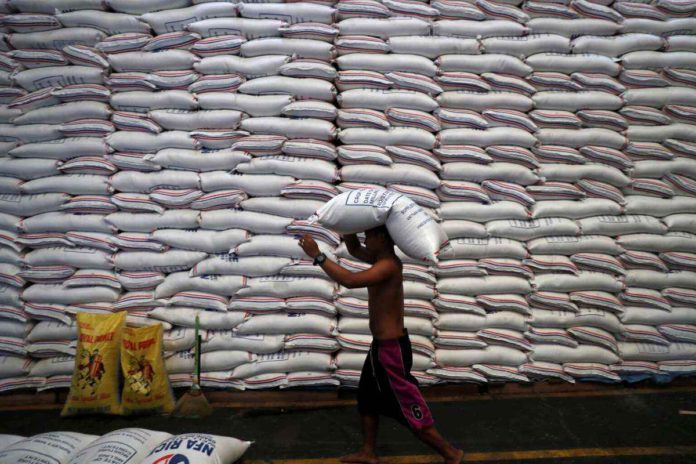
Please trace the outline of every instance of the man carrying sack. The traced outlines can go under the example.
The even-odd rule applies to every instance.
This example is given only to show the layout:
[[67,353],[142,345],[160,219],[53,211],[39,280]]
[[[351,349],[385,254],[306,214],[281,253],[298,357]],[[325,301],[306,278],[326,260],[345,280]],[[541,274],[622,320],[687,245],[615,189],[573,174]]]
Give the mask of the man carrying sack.
[[327,258],[310,235],[303,235],[299,242],[304,252],[336,282],[348,288],[368,287],[369,301],[369,327],[374,338],[360,376],[358,395],[358,408],[361,416],[363,436],[363,445],[361,451],[342,457],[340,462],[374,464],[379,462],[376,453],[376,440],[380,413],[392,417],[406,426],[422,441],[434,449],[443,457],[446,464],[460,463],[464,453],[450,444],[437,431],[430,411],[418,388],[417,380],[410,374],[412,363],[411,343],[404,325],[404,303],[402,263],[395,253],[394,244],[387,228],[383,225],[366,231],[365,247],[361,246],[355,234],[344,235],[345,242],[351,255],[373,265],[369,269],[354,274]]

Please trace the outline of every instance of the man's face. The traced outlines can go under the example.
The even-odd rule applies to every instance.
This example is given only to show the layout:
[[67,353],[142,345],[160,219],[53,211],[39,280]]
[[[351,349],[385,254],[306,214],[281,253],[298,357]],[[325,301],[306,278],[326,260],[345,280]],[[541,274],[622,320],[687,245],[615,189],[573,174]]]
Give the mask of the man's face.
[[371,229],[365,232],[365,243],[366,249],[370,252],[375,253],[382,249],[384,244],[384,237],[380,230],[375,229]]

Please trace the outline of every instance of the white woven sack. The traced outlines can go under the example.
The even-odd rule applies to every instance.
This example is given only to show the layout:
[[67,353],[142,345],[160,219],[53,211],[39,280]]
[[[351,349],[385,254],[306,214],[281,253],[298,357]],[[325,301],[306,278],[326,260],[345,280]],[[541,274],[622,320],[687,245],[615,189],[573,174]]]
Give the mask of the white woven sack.
[[550,33],[557,34],[572,38],[585,35],[592,36],[613,36],[618,32],[621,26],[618,22],[602,19],[589,19],[585,18],[577,19],[561,19],[554,17],[537,17],[530,20],[527,24],[531,33]]
[[25,233],[49,233],[54,232],[63,233],[71,231],[76,232],[91,232],[98,233],[113,234],[116,229],[105,220],[104,215],[98,214],[74,214],[59,212],[49,212],[25,218],[22,223],[22,228]]
[[337,24],[341,36],[352,35],[361,35],[372,36],[386,39],[397,36],[411,36],[418,35],[425,36],[430,35],[430,31],[431,27],[429,23],[420,19],[403,17],[395,17],[386,19],[368,18],[352,18],[341,21]]
[[233,17],[237,16],[237,9],[236,5],[224,2],[210,4],[205,3],[185,8],[177,8],[168,5],[163,11],[158,11],[141,15],[140,20],[148,24],[158,35],[170,32],[178,31],[186,29],[189,24],[210,18],[229,17]]
[[251,196],[256,197],[265,197],[280,196],[283,189],[296,181],[295,177],[276,175],[250,174],[232,173],[225,171],[212,171],[210,172],[201,173],[200,178],[201,189],[206,192],[213,192],[223,190],[241,190]]
[[347,182],[356,182],[362,184],[377,184],[381,186],[386,186],[397,183],[429,189],[435,189],[440,185],[440,181],[437,175],[431,171],[423,167],[404,163],[396,163],[389,166],[380,166],[371,164],[359,165],[351,165],[345,166],[341,169],[340,174],[342,179]]
[[540,220],[522,221],[509,219],[505,220],[491,221],[485,224],[488,235],[516,240],[526,241],[547,236],[570,235],[577,235],[581,231],[576,222],[568,219],[560,218],[546,218]]
[[437,96],[437,101],[442,108],[465,109],[480,112],[492,108],[498,108],[515,110],[523,112],[527,112],[533,109],[534,102],[529,96],[514,92],[496,91],[483,92],[465,91],[446,91]]
[[664,46],[664,39],[658,36],[647,33],[631,33],[629,34],[620,34],[612,37],[592,36],[583,36],[575,38],[572,42],[572,52],[580,54],[591,53],[616,58],[633,51],[661,50]]
[[251,277],[273,275],[277,274],[285,267],[292,264],[293,260],[289,258],[279,257],[238,257],[234,255],[217,255],[198,262],[191,270],[191,276],[224,275],[250,276]]
[[[13,82],[26,90],[31,92],[39,90],[45,86],[44,82],[49,82],[54,86],[63,87],[75,84],[102,84],[104,79],[104,70],[96,67],[84,66],[51,66],[20,71],[12,76]],[[25,34],[13,34],[14,39],[16,36]]]
[[666,346],[649,343],[637,343],[619,342],[619,348],[622,358],[626,361],[650,361],[654,362],[684,360],[693,360],[696,356],[696,344],[692,343],[672,343]]
[[433,36],[447,36],[477,38],[481,38],[507,36],[517,37],[526,35],[528,29],[525,25],[509,20],[492,20],[446,20],[436,21],[433,25]]
[[183,271],[168,274],[155,290],[155,298],[159,299],[163,298],[167,298],[177,293],[187,291],[197,291],[226,296],[233,296],[246,285],[246,278],[241,276],[209,275],[198,277],[191,276],[189,272]]
[[95,435],[89,435],[73,432],[48,432],[33,436],[15,443],[6,448],[0,452],[0,463],[5,464],[13,464],[21,462],[37,462],[46,461],[46,456],[50,456],[51,460],[58,464],[65,464],[83,448],[87,446],[99,437]]
[[58,161],[49,159],[39,159],[35,158],[15,159],[5,157],[0,162],[0,168],[5,176],[25,180],[31,180],[60,174],[58,168],[60,164]]
[[90,269],[103,269],[107,270],[113,268],[113,264],[111,260],[111,254],[107,252],[93,248],[81,247],[49,247],[34,250],[26,254],[23,261],[30,266],[58,266],[65,265],[77,268]]
[[521,59],[534,54],[546,52],[569,53],[571,49],[571,41],[566,37],[555,34],[534,34],[521,37],[495,37],[485,38],[481,40],[481,47],[487,53],[512,55]]
[[334,367],[332,355],[327,353],[323,353],[306,351],[283,351],[281,352],[257,356],[255,362],[240,366],[232,372],[231,377],[236,378],[245,378],[268,373],[308,371],[321,372],[333,371]]
[[247,231],[240,229],[230,229],[221,231],[199,230],[163,229],[153,231],[152,238],[157,241],[175,248],[210,253],[226,253],[240,244],[245,242],[250,239],[250,235]]
[[252,57],[268,55],[279,55],[283,54],[290,55],[297,55],[298,58],[311,59],[329,62],[335,57],[336,51],[333,44],[318,40],[287,38],[263,38],[248,41],[242,44],[240,52],[241,56],[248,57]]
[[46,193],[48,194],[25,195],[18,195],[8,194],[0,196],[0,212],[20,216],[29,216],[56,211],[69,199],[69,195],[58,193]]
[[465,295],[470,296],[488,294],[486,295],[511,293],[514,294],[524,294],[531,293],[532,289],[527,279],[518,277],[504,276],[486,276],[482,277],[468,277],[446,278],[438,280],[437,290],[441,293]]
[[649,107],[660,108],[667,105],[676,104],[680,104],[692,106],[696,104],[696,89],[685,87],[666,87],[662,88],[652,88],[648,89],[638,88],[632,88],[627,90],[622,96],[626,105],[647,106]]
[[323,226],[340,233],[357,233],[386,224],[392,238],[397,246],[405,253],[413,258],[436,262],[440,250],[447,243],[447,237],[444,231],[424,210],[409,198],[388,190],[374,189],[361,189],[340,194],[318,210],[311,220],[319,222]]
[[237,292],[237,296],[241,297],[252,296],[260,296],[282,298],[291,298],[301,296],[310,296],[320,298],[327,300],[333,300],[336,290],[336,285],[332,282],[324,279],[290,276],[269,276],[252,278],[246,280],[246,286]]
[[289,314],[267,315],[257,315],[250,318],[236,328],[236,332],[240,334],[256,334],[260,333],[269,334],[286,334],[307,333],[318,334],[328,336],[334,332],[336,324],[336,319],[320,315],[301,313],[287,313]]
[[[241,85],[238,90],[240,93],[252,95],[262,95],[285,94],[302,99],[310,99],[324,101],[333,101],[336,94],[336,89],[331,83],[322,79],[306,78],[295,78],[283,76],[267,76],[248,80]],[[261,58],[268,58],[264,56],[265,57],[249,58],[249,60],[253,60]]]
[[245,115],[239,111],[231,110],[215,110],[193,111],[188,112],[179,110],[153,110],[148,113],[148,117],[165,129],[172,130],[193,131],[197,129],[236,129],[238,125]]
[[[295,237],[287,235],[267,235],[262,234],[255,235],[248,240],[241,244],[228,250],[232,253],[240,257],[263,256],[275,256],[307,260],[311,259],[299,246]],[[333,248],[321,240],[318,243],[320,250],[329,256],[333,256],[334,252]]]
[[580,219],[588,217],[604,215],[609,216],[613,215],[617,216],[622,213],[622,206],[612,200],[597,198],[587,198],[579,201],[565,200],[557,200],[539,201],[534,204],[531,209],[531,216],[536,219],[542,218],[559,217],[564,217],[570,219]]
[[70,459],[66,464],[88,464],[101,461],[116,464],[126,464],[130,462],[139,462],[146,457],[150,450],[163,441],[172,436],[168,433],[149,430],[141,428],[126,428],[113,431],[104,435],[88,445]]
[[99,286],[87,287],[65,287],[61,285],[49,284],[35,284],[26,288],[22,295],[23,299],[36,303],[59,304],[69,305],[72,304],[82,304],[100,302],[115,302],[119,296],[119,291],[108,287]]
[[262,37],[277,37],[281,36],[280,28],[286,25],[284,21],[277,19],[258,19],[236,18],[229,17],[227,18],[216,18],[200,20],[187,25],[186,30],[196,33],[206,38],[215,37],[222,35],[240,35],[247,39],[254,39]]
[[341,108],[348,109],[356,109],[365,108],[383,111],[393,107],[411,109],[430,112],[437,109],[437,102],[427,95],[421,92],[391,89],[389,90],[362,88],[360,89],[353,89],[342,92],[337,96],[337,101]]
[[216,211],[205,211],[200,214],[201,218],[200,223],[201,228],[213,230],[224,230],[232,228],[240,228],[258,234],[282,234],[291,223],[291,219],[273,215],[248,211],[232,210],[218,210]]
[[537,274],[534,279],[534,286],[536,291],[564,292],[590,290],[605,291],[614,293],[622,291],[623,283],[610,274],[598,272],[588,272],[580,272],[576,275],[560,274]]
[[67,193],[73,195],[105,195],[111,193],[108,177],[100,175],[80,174],[65,174],[58,176],[51,176],[33,180],[23,183],[20,188],[22,193],[29,194],[54,193],[54,192]]
[[349,128],[339,132],[339,138],[343,144],[374,145],[384,147],[388,146],[401,145],[413,146],[431,151],[436,146],[436,137],[429,132],[422,129],[416,128],[395,127],[387,130],[364,128]]
[[112,107],[118,111],[127,111],[139,113],[146,113],[153,110],[163,109],[194,110],[199,107],[193,95],[183,90],[166,90],[164,91],[154,92],[138,91],[117,93],[112,96],[110,102]]
[[318,119],[308,118],[292,119],[276,117],[253,117],[242,120],[240,125],[241,129],[256,134],[261,134],[282,135],[288,138],[307,138],[330,141],[334,139],[336,131],[335,127],[331,122]]
[[159,253],[155,252],[139,251],[127,252],[119,252],[113,257],[114,264],[117,269],[128,271],[152,271],[173,272],[191,269],[194,265],[207,257],[207,253],[195,251],[176,250],[176,249]]
[[[256,356],[250,353],[242,351],[217,351],[201,354],[201,372],[229,371],[240,365],[254,361]],[[172,356],[166,359],[165,363],[168,374],[190,373],[194,366],[194,357],[192,352],[188,351],[176,353]]]
[[246,335],[238,334],[231,330],[209,330],[206,335],[201,347],[201,352],[224,351],[245,351],[258,354],[275,353],[283,350],[285,335],[253,334]]
[[584,345],[574,348],[561,345],[547,344],[540,344],[533,347],[533,351],[530,355],[531,360],[537,362],[548,362],[557,363],[574,362],[589,363],[593,362],[605,364],[613,364],[619,362],[620,358],[616,354],[609,350],[598,346]]
[[249,95],[234,93],[211,92],[196,95],[200,108],[206,110],[221,110],[225,109],[241,111],[254,117],[275,116],[281,115],[283,109],[295,100],[289,95]]
[[522,220],[528,220],[530,216],[525,207],[519,203],[510,201],[500,201],[490,204],[481,204],[473,202],[444,202],[440,209],[440,215],[445,220],[451,219],[456,220],[467,220],[479,223],[485,223],[490,221],[507,219]]
[[[248,174],[272,174],[288,176],[292,176],[299,179],[309,179],[320,180],[326,182],[332,182],[336,180],[337,176],[335,164],[327,161],[284,155],[269,155],[271,156],[257,157],[246,163],[239,164],[234,170],[238,172]],[[307,124],[309,120],[298,120],[298,124]],[[259,118],[252,118],[248,120],[261,119]],[[331,123],[327,123],[332,127]]]
[[453,37],[421,36],[394,36],[387,40],[392,53],[418,55],[433,59],[445,54],[479,54],[479,44],[477,40],[473,39],[465,39]]
[[12,123],[21,125],[30,124],[56,124],[83,119],[101,119],[106,120],[110,118],[112,112],[107,104],[94,101],[83,101],[81,102],[72,102],[44,108],[35,109],[27,112],[13,119]]
[[146,159],[166,169],[178,169],[202,172],[232,169],[240,163],[249,161],[251,156],[243,152],[226,149],[218,150],[208,150],[204,151],[175,149],[165,149],[159,151],[153,155],[146,155]]
[[444,367],[467,367],[476,364],[492,364],[504,366],[518,366],[524,363],[528,360],[527,355],[517,349],[501,346],[491,346],[481,349],[449,350],[436,350],[435,359],[438,365]]
[[441,314],[434,326],[440,331],[474,332],[486,328],[496,328],[523,331],[527,329],[527,318],[523,315],[519,313],[508,311],[499,311],[484,315],[454,312]]
[[137,133],[133,133],[129,131],[118,131],[107,137],[107,142],[114,150],[123,152],[150,153],[169,148],[174,148],[194,150],[200,148],[200,144],[185,131],[167,131],[159,134]]
[[336,10],[329,6],[321,4],[304,3],[300,3],[296,5],[269,3],[248,3],[239,5],[239,15],[246,18],[262,19],[263,18],[282,18],[287,22],[291,24],[309,22],[329,24],[334,23]]

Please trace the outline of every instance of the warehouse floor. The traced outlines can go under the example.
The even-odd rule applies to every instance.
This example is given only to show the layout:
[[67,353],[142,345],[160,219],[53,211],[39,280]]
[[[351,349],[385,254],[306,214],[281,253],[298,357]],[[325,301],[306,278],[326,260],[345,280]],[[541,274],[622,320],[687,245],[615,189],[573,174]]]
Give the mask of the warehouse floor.
[[[560,392],[545,394],[532,393],[497,395],[491,393],[462,395],[461,400],[453,401],[453,395],[429,395],[433,412],[442,433],[466,452],[465,462],[532,464],[573,463],[623,464],[628,463],[696,463],[696,415],[683,414],[679,411],[696,411],[696,388],[692,385],[673,388],[620,388]],[[219,406],[212,417],[204,420],[188,420],[159,417],[138,418],[98,417],[60,419],[57,405],[8,406],[8,397],[0,405],[0,432],[28,435],[51,430],[68,430],[99,434],[123,427],[142,427],[177,433],[196,431],[227,435],[256,441],[245,457],[245,464],[330,464],[339,462],[334,458],[350,451],[359,443],[360,433],[351,393],[342,393],[335,402],[318,401],[313,410],[308,403],[271,408],[268,402],[259,402],[255,408],[238,409],[238,403],[221,403],[213,392],[213,397]],[[381,429],[379,450],[385,464],[411,464],[440,462],[433,454],[393,421],[384,419]],[[311,398],[311,391],[300,397]],[[236,393],[226,393],[233,399]]]

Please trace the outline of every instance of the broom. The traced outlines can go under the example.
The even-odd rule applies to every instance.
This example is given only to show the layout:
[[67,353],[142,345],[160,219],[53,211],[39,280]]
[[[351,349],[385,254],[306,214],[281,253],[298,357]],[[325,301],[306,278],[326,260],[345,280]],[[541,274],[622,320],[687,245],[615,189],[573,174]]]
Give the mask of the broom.
[[199,334],[199,317],[196,315],[195,324],[195,357],[194,372],[195,376],[194,381],[189,391],[184,394],[177,402],[171,415],[175,417],[184,418],[201,418],[209,416],[212,412],[212,407],[204,395],[200,385],[200,373],[201,337]]

